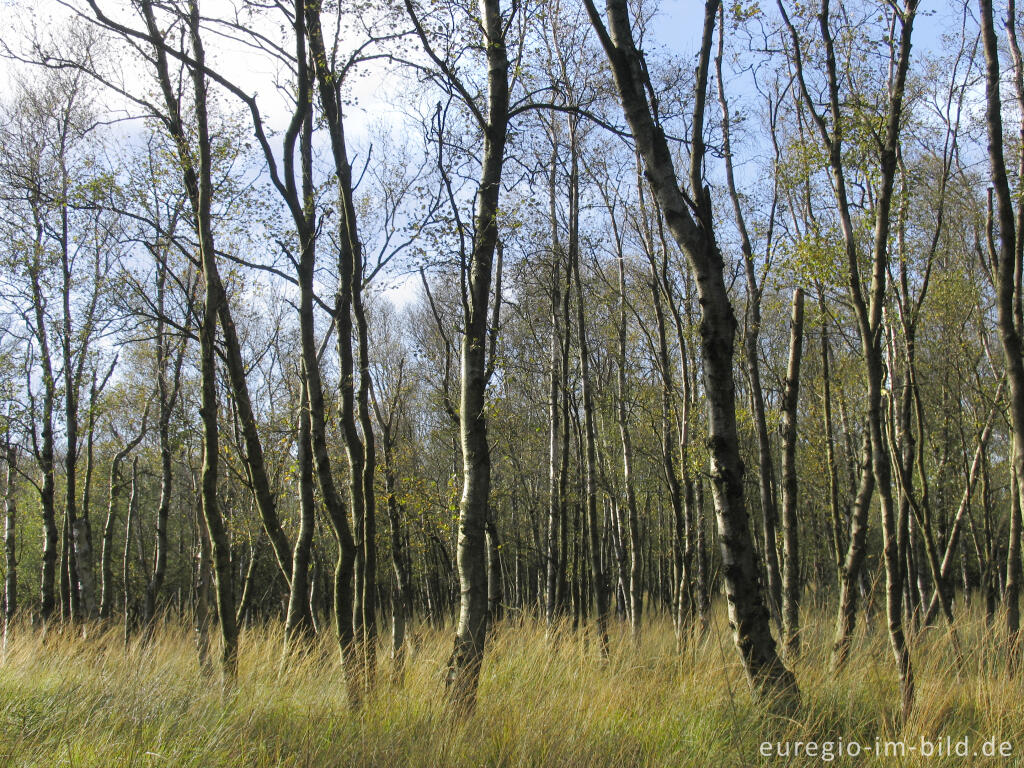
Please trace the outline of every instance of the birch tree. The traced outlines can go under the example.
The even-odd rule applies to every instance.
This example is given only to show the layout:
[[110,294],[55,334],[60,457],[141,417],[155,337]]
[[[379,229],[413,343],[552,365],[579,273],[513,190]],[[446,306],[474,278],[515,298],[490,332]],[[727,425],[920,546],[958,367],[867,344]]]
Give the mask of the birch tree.
[[742,484],[743,470],[736,433],[735,388],[732,369],[736,322],[724,281],[724,263],[715,239],[710,195],[704,181],[704,115],[709,64],[718,2],[711,0],[705,5],[702,38],[692,110],[690,167],[686,192],[681,188],[664,130],[659,123],[657,107],[649,102],[644,56],[636,47],[625,0],[607,0],[608,27],[592,0],[586,0],[589,16],[609,60],[626,117],[669,230],[688,260],[698,287],[702,307],[701,346],[709,411],[709,443],[712,455],[712,478],[730,620],[749,684],[762,695],[790,697],[797,694],[795,678],[779,659],[771,632],[756,563]]

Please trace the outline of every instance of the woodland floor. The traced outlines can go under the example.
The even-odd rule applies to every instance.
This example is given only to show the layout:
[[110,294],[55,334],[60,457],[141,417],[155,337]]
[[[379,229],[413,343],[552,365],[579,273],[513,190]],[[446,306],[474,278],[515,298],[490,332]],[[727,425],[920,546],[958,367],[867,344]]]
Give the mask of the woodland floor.
[[[895,727],[896,678],[880,614],[867,633],[861,628],[848,669],[836,676],[827,671],[832,612],[812,610],[802,658],[795,665],[804,703],[794,718],[764,716],[749,694],[729,635],[723,606],[717,607],[711,632],[678,655],[669,619],[655,616],[637,648],[630,640],[627,629],[616,622],[610,661],[602,663],[584,634],[563,633],[551,644],[540,623],[502,623],[489,644],[475,712],[462,720],[452,714],[443,695],[441,670],[449,649],[449,633],[422,629],[402,682],[390,681],[391,662],[382,651],[378,689],[357,713],[347,706],[334,641],[327,637],[308,654],[281,665],[281,627],[253,628],[243,635],[239,677],[230,694],[199,672],[191,634],[181,627],[161,629],[150,643],[124,647],[119,629],[81,639],[52,631],[46,638],[26,628],[12,635],[0,671],[0,766],[125,766],[193,766],[197,768],[276,766],[580,766],[928,765],[1024,765],[1024,680],[1005,675],[1005,657],[997,646],[1003,625],[988,630],[975,610],[958,626],[968,659],[958,677],[943,625],[917,637],[912,648],[919,693],[916,710],[904,728]],[[877,744],[876,737],[918,745],[921,739],[970,739],[971,751],[980,750],[986,738],[1010,742],[1016,757],[921,757],[915,749],[904,759],[875,757],[761,757],[762,741],[819,742]]]

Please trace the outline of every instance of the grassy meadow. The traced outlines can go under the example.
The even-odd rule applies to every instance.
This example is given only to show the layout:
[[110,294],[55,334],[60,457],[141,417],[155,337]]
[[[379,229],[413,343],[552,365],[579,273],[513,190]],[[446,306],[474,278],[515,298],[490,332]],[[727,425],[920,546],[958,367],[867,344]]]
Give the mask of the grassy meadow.
[[[490,638],[475,712],[464,718],[452,713],[443,695],[442,668],[449,650],[449,633],[420,628],[403,678],[391,680],[391,661],[382,649],[378,687],[357,712],[347,705],[334,638],[324,636],[309,652],[281,662],[281,626],[256,627],[243,633],[238,682],[229,691],[199,671],[191,633],[178,625],[160,628],[150,642],[124,646],[120,629],[73,634],[52,629],[47,635],[15,626],[0,667],[0,766],[13,768],[189,766],[193,768],[356,766],[576,766],[583,768],[622,766],[890,765],[1024,765],[1024,757],[889,757],[836,755],[837,741],[877,744],[876,739],[970,739],[972,751],[993,735],[1024,756],[1024,681],[1006,676],[1004,656],[996,645],[1002,626],[986,628],[983,615],[968,610],[959,628],[967,657],[959,675],[942,625],[916,637],[913,646],[919,701],[910,722],[898,727],[895,675],[880,614],[866,632],[861,622],[849,668],[835,676],[827,668],[831,613],[812,615],[796,670],[802,693],[802,708],[790,718],[766,715],[749,694],[731,642],[723,606],[717,606],[711,631],[678,653],[669,619],[656,616],[637,647],[619,621],[613,627],[611,659],[603,663],[587,633],[562,631],[549,641],[541,623],[502,622]],[[760,745],[766,742],[833,742],[833,758],[761,756]]]

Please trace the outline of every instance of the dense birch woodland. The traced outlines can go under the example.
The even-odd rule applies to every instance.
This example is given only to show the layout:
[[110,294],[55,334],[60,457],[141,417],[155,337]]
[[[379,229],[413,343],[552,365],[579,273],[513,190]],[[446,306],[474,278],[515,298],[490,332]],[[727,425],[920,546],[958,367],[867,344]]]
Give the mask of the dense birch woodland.
[[166,636],[187,632],[186,667],[227,691],[245,685],[239,662],[253,642],[281,680],[315,648],[331,650],[322,672],[353,712],[386,694],[435,640],[430,690],[467,718],[483,703],[493,644],[531,633],[554,656],[569,643],[598,670],[670,633],[673,665],[732,669],[751,711],[797,718],[814,703],[816,673],[837,680],[870,660],[891,728],[899,733],[928,693],[914,675],[930,656],[945,659],[935,688],[975,674],[1010,685],[1021,672],[1020,602],[1024,439],[1024,66],[1015,1],[828,0],[763,2],[582,0],[377,1],[54,0],[13,6],[0,45],[7,82],[0,104],[0,422],[4,507],[3,645],[79,643],[143,657]]

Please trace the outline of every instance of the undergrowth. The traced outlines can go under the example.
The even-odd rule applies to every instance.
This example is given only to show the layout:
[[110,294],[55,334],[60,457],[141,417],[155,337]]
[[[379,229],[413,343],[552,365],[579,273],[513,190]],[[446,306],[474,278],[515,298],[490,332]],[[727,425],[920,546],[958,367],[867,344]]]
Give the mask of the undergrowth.
[[[848,667],[836,675],[828,669],[832,614],[814,612],[803,635],[804,654],[794,665],[801,692],[801,707],[789,717],[772,716],[750,696],[722,609],[718,609],[708,634],[690,639],[679,651],[668,618],[652,618],[637,644],[621,622],[614,623],[610,658],[602,660],[589,633],[561,627],[551,634],[535,620],[501,622],[490,635],[475,711],[468,715],[454,711],[444,696],[442,667],[450,649],[450,632],[419,627],[404,674],[396,680],[382,641],[376,687],[357,711],[349,707],[334,638],[319,638],[308,650],[282,658],[283,635],[280,625],[254,627],[243,631],[238,677],[230,689],[200,672],[191,631],[169,623],[125,648],[120,630],[96,627],[42,631],[13,626],[0,668],[0,766],[52,768],[56,766],[189,766],[197,768],[352,766],[577,766],[581,768],[627,766],[894,765],[1009,765],[1024,757],[982,757],[984,741],[1011,742],[1013,755],[1024,755],[1024,681],[1008,674],[1000,640],[1003,628],[970,611],[958,624],[966,661],[958,668],[944,625],[933,627],[912,640],[918,700],[909,722],[899,724],[894,666],[880,616],[865,630],[862,620]],[[921,739],[956,744],[967,738],[971,755],[921,757]],[[878,757],[873,750],[898,739],[907,747],[905,756]],[[792,756],[795,742],[818,744],[816,756]],[[838,741],[872,747],[856,758],[844,753]],[[789,758],[773,754],[789,744]]]

